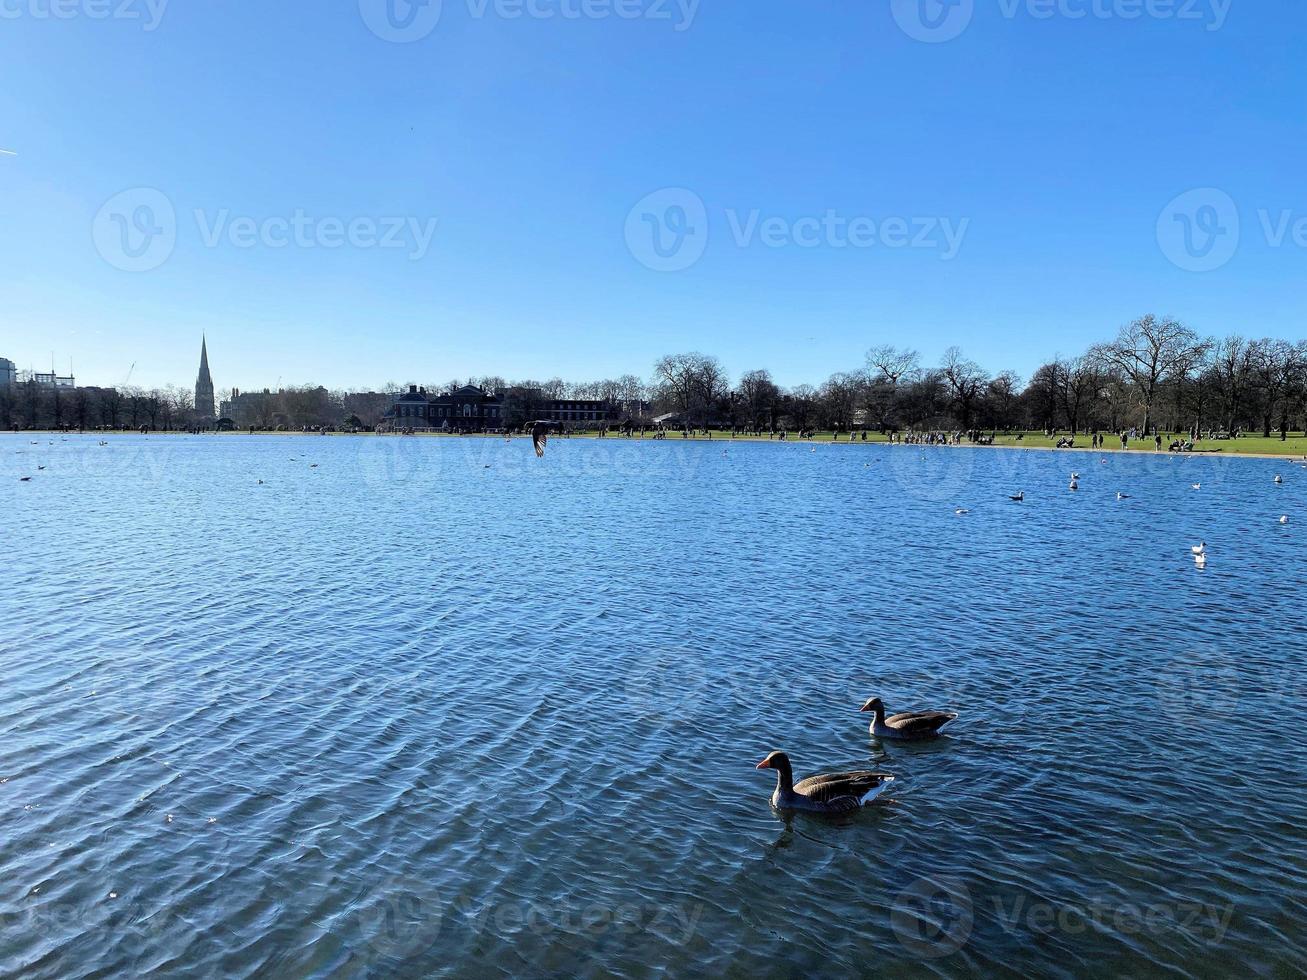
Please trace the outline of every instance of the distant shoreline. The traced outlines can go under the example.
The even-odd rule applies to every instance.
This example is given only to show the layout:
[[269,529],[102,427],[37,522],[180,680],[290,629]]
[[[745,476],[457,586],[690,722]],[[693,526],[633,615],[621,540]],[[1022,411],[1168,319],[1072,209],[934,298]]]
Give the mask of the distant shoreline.
[[[1062,436],[1046,437],[1041,433],[1026,433],[1023,441],[1007,435],[990,446],[966,442],[956,445],[892,443],[878,433],[865,440],[833,439],[831,431],[819,432],[811,439],[786,438],[785,444],[872,445],[904,448],[957,449],[962,448],[1040,451],[1125,456],[1272,459],[1307,462],[1307,435],[1290,436],[1281,451],[1267,444],[1281,444],[1278,437],[1247,436],[1240,439],[1199,441],[1196,452],[1179,453],[1147,447],[1143,439],[1130,448],[1078,446],[1058,449],[1051,441]],[[419,432],[410,436],[397,433],[357,432],[321,432],[249,430],[213,431],[195,434],[179,430],[166,431],[154,430],[147,435],[161,437],[196,436],[232,438],[244,436],[410,438],[472,439],[503,439],[503,433],[471,433]],[[602,437],[593,431],[553,436],[558,440],[581,439],[640,443],[657,441],[672,444],[687,442],[712,443],[779,443],[778,439],[741,433],[732,438],[728,431],[714,430],[713,438],[696,434],[683,439],[679,431],[669,431],[665,439],[657,440],[613,432]],[[71,433],[54,430],[23,430],[16,433],[7,430],[2,434],[21,437],[25,436],[102,438],[143,435],[138,431],[91,431]],[[510,439],[530,439],[526,434],[513,434]]]

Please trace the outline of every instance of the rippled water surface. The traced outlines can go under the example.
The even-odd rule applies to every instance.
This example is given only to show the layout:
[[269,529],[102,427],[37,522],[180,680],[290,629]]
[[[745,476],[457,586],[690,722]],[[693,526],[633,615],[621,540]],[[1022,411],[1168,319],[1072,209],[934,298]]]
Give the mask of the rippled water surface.
[[[520,440],[274,436],[61,438],[0,435],[0,781],[0,974],[57,977],[158,971],[207,975],[849,975],[869,972],[1286,976],[1307,969],[1307,794],[1303,683],[1307,471],[1287,462],[901,447],[553,440],[541,461]],[[876,766],[898,777],[881,801],[840,820],[778,816],[768,804],[773,778],[753,764],[780,747],[800,771]],[[961,713],[948,738],[924,745],[879,745],[856,708],[875,693],[893,709],[948,708]],[[1200,571],[1187,552],[1202,539],[1212,558]]]

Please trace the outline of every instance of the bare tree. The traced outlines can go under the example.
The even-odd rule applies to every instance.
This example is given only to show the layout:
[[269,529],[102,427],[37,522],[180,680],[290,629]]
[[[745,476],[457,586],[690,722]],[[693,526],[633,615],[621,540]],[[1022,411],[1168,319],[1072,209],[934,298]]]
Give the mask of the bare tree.
[[977,363],[964,357],[959,347],[953,346],[946,351],[941,362],[942,377],[947,385],[962,428],[969,431],[978,404],[989,381],[988,376]]
[[1191,330],[1175,320],[1148,314],[1122,328],[1115,341],[1093,347],[1088,355],[1102,367],[1118,370],[1131,381],[1137,389],[1143,406],[1143,432],[1151,431],[1153,424],[1153,411],[1159,385],[1167,379],[1190,370],[1209,346],[1209,342],[1201,339]]
[[877,376],[895,386],[906,378],[910,378],[919,372],[919,355],[917,351],[905,348],[899,349],[889,344],[871,348],[866,355],[867,365]]
[[757,430],[774,424],[776,408],[780,394],[780,390],[773,380],[770,372],[763,370],[752,370],[741,376],[738,387],[740,401],[752,427]]

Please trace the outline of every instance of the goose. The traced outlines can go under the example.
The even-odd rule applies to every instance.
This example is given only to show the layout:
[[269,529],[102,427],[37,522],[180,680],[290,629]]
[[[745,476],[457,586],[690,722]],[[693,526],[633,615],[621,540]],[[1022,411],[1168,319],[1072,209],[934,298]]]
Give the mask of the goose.
[[1020,491],[1017,495],[1010,495],[1009,499],[1015,502],[1024,502],[1024,491]]
[[547,420],[539,420],[530,424],[530,432],[534,449],[537,457],[543,457],[549,431],[557,424]]
[[886,717],[884,703],[878,696],[868,700],[860,710],[874,712],[874,717],[869,729],[870,733],[878,738],[904,740],[915,740],[929,738],[939,734],[939,730],[945,725],[958,717],[957,713],[937,711],[901,712]]
[[1191,547],[1191,553],[1197,556],[1202,556],[1206,554],[1206,549],[1205,542],[1202,542],[1198,545]]
[[777,773],[777,783],[771,801],[773,807],[784,810],[799,810],[818,813],[844,813],[859,809],[865,796],[871,793],[873,799],[894,777],[888,774],[869,771],[856,771],[815,775],[794,783],[790,760],[784,751],[773,751],[756,766],[757,770],[774,769]]

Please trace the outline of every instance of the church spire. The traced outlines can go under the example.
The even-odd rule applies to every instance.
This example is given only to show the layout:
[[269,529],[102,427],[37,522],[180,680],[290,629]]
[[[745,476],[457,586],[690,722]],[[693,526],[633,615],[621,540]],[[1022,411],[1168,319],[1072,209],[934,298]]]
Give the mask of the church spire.
[[202,333],[202,343],[200,364],[195,389],[195,413],[198,418],[204,420],[212,420],[215,415],[215,404],[214,389],[210,373],[207,355],[207,339]]

